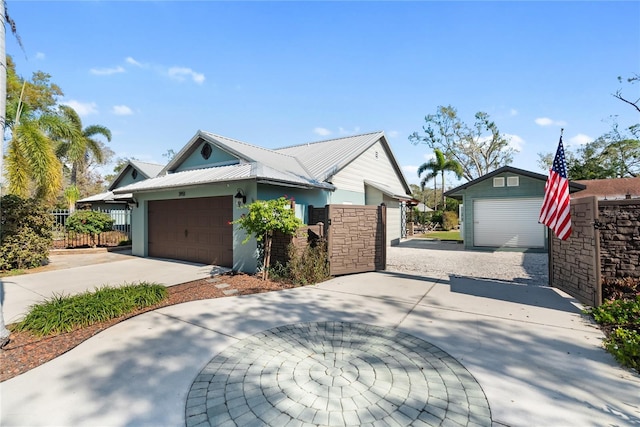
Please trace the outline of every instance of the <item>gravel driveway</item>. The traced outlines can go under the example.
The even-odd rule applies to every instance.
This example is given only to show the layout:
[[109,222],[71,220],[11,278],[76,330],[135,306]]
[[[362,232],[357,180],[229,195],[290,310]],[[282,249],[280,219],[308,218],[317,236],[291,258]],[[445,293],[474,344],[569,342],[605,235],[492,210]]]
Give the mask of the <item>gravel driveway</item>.
[[400,245],[387,248],[387,269],[391,271],[413,273],[426,276],[461,276],[509,281],[525,284],[548,286],[548,253],[527,253],[512,251],[488,251],[464,250],[463,244],[423,239],[412,239],[400,243]]

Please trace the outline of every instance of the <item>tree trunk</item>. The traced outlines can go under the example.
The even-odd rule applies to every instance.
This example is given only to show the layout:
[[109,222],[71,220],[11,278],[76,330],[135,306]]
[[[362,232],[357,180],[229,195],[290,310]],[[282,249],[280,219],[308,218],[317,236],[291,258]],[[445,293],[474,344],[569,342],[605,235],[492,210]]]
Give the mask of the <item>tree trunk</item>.
[[[5,27],[6,23],[5,16],[5,4],[4,0],[0,0],[0,18],[2,22],[0,30],[0,65],[2,69],[0,71],[0,125],[1,135],[4,135],[6,111],[6,52]],[[3,312],[4,294],[4,285],[0,279],[0,349],[8,342],[10,334],[5,325]],[[0,142],[0,177],[3,176],[3,170],[4,166],[3,162],[4,154],[3,150],[4,144],[4,137]],[[2,196],[1,185],[0,187],[0,199]]]
[[445,191],[445,174],[444,170],[441,171],[442,187],[442,201],[443,211],[446,210],[446,202],[444,193]]
[[272,242],[272,237],[270,233],[266,233],[264,245],[265,245],[265,251],[264,255],[263,266],[262,279],[267,281],[268,277],[268,270],[270,263],[271,252]]

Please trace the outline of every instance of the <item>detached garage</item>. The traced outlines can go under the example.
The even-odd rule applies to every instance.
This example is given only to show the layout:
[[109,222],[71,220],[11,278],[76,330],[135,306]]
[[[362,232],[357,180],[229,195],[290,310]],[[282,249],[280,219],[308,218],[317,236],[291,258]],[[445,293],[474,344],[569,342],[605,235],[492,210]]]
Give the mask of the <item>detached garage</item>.
[[[457,199],[462,202],[463,234],[465,249],[500,248],[515,248],[524,250],[528,249],[542,251],[547,249],[547,228],[537,222],[542,204],[547,176],[508,166],[504,167],[446,192],[445,196]],[[584,187],[579,184],[570,182],[570,191],[578,191]]]

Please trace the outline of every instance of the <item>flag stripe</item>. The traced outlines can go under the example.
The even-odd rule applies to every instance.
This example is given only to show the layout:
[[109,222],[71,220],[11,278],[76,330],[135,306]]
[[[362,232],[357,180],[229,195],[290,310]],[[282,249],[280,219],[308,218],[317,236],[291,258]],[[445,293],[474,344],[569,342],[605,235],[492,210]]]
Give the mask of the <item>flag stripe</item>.
[[545,185],[545,193],[539,219],[539,222],[550,228],[559,239],[566,240],[570,235],[572,230],[571,225],[570,208],[569,183],[567,177],[566,163],[561,136],[558,147],[549,176]]

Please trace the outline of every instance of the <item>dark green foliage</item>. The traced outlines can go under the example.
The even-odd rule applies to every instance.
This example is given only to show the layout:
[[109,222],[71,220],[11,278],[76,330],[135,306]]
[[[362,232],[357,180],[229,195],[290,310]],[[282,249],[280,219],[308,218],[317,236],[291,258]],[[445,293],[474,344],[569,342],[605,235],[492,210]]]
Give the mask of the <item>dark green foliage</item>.
[[14,330],[19,331],[29,331],[38,336],[68,332],[78,328],[113,319],[130,313],[135,310],[155,305],[167,297],[167,289],[162,285],[146,283],[141,283],[115,287],[106,287],[99,288],[94,292],[87,292],[71,296],[57,295],[42,303],[32,306],[24,320],[15,325]]
[[591,314],[597,322],[602,325],[608,336],[604,343],[606,349],[623,365],[640,371],[640,295],[636,295],[634,299],[624,299],[607,301],[598,307],[587,310],[587,314]]
[[30,268],[42,265],[48,258],[48,251],[52,244],[52,233],[53,219],[45,206],[32,199],[24,199],[14,195],[5,195],[0,201],[1,210],[0,223],[0,270]]
[[443,220],[443,212],[441,211],[433,211],[428,219],[428,221],[438,225],[442,226]]
[[617,328],[611,332],[608,338],[605,342],[606,349],[623,365],[634,369],[640,373],[640,333],[637,331],[624,328]]
[[95,237],[103,232],[112,231],[114,221],[109,214],[101,212],[88,210],[81,210],[76,212],[67,219],[66,226],[67,230],[82,234],[89,234],[92,238],[93,246],[95,246]]
[[458,217],[456,213],[451,211],[444,211],[442,214],[442,226],[443,230],[448,231],[449,231],[457,227],[458,223]]

